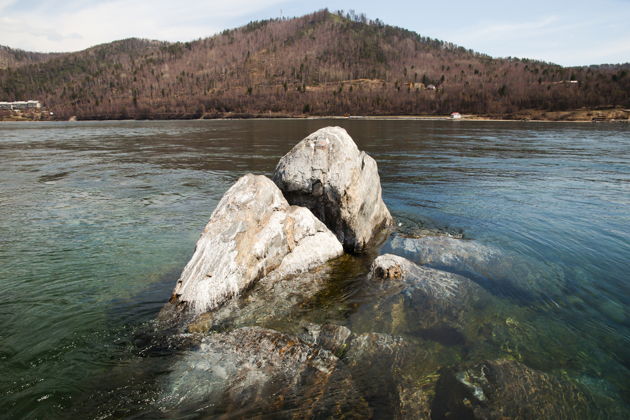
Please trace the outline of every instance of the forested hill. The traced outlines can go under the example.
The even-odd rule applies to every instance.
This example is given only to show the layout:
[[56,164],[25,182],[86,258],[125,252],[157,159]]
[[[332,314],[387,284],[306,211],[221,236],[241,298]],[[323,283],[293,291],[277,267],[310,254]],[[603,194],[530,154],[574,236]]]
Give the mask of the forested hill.
[[630,64],[571,68],[525,59],[497,59],[360,16],[324,11],[297,18],[260,21],[212,37],[184,43],[170,43],[136,39],[123,40],[60,56],[31,57],[29,63],[0,70],[0,100],[38,99],[61,119],[75,114],[80,118],[190,118],[230,115],[386,115],[443,114],[453,111],[482,114],[506,114],[524,109],[560,110],[615,105],[630,106]]
[[40,63],[50,59],[62,56],[64,54],[52,53],[45,53],[31,52],[15,49],[0,45],[0,69],[15,68],[35,63]]

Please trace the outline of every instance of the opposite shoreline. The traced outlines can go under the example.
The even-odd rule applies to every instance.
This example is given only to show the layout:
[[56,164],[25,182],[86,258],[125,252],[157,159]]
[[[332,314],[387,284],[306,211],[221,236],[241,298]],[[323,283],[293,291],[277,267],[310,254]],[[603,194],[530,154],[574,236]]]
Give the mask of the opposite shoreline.
[[521,111],[505,115],[491,115],[463,114],[458,118],[453,118],[448,115],[319,115],[290,115],[278,113],[274,114],[267,113],[261,114],[238,113],[192,115],[164,115],[142,116],[146,118],[106,118],[102,116],[88,116],[82,117],[72,116],[68,118],[51,118],[42,113],[0,115],[0,122],[33,122],[100,121],[179,121],[202,120],[245,120],[249,119],[262,120],[363,120],[386,121],[449,121],[458,122],[462,121],[499,122],[567,122],[571,123],[604,122],[619,122],[626,123],[630,122],[630,109],[612,108],[601,110],[546,111],[531,110]]

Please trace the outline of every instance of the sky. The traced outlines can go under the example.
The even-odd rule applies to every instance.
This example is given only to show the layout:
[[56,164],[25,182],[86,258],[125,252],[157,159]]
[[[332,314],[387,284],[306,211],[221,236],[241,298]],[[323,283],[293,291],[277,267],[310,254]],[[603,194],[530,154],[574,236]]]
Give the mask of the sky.
[[299,16],[321,9],[354,11],[389,24],[412,30],[422,35],[447,41],[496,57],[516,57],[537,59],[567,66],[630,62],[630,0],[582,0],[476,1],[424,1],[374,0],[353,1],[221,0],[199,0],[192,2],[179,2],[171,0],[0,0],[0,45],[32,51],[51,52],[77,51],[99,44],[132,37],[172,41],[188,41],[213,35],[223,30],[240,26],[250,21],[270,18]]

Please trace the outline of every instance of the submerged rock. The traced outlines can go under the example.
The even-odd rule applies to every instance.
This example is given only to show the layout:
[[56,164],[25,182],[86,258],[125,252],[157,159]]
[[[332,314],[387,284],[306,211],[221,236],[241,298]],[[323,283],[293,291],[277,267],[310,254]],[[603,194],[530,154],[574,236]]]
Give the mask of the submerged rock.
[[467,240],[446,235],[415,238],[405,237],[401,235],[393,235],[384,248],[385,252],[391,252],[405,257],[417,263],[438,269],[458,273],[469,277],[482,284],[487,284],[493,292],[521,299],[525,298],[530,299],[564,295],[564,275],[562,270],[552,264],[548,264],[512,254],[491,246],[485,245],[473,240]]
[[450,370],[443,373],[438,383],[436,394],[432,407],[433,418],[460,419],[583,419],[600,418],[594,410],[592,399],[581,389],[567,380],[538,371],[512,360],[498,360],[479,363],[471,368],[458,371]]
[[299,338],[311,345],[325,349],[332,352],[339,357],[353,377],[353,382],[372,410],[375,418],[407,418],[426,419],[430,418],[430,398],[426,389],[414,380],[414,376],[423,369],[429,358],[429,350],[424,346],[409,342],[402,337],[379,333],[354,334],[346,326],[331,324],[307,324]]
[[430,393],[427,387],[434,384],[420,383],[417,379],[422,376],[421,372],[430,359],[428,349],[416,342],[410,342],[402,337],[379,333],[364,333],[353,337],[347,345],[348,349],[342,360],[346,363],[357,385],[374,411],[375,418],[424,419],[430,419]]
[[[399,285],[409,288],[410,287],[420,290],[428,297],[446,302],[446,303],[462,294],[464,287],[464,283],[469,283],[469,281],[463,277],[442,271],[420,266],[402,257],[390,254],[385,254],[376,258],[373,262],[369,276],[373,283],[380,281],[384,290]],[[475,286],[468,284],[469,288]]]
[[381,197],[381,187],[376,162],[364,152],[359,151],[355,143],[345,130],[339,127],[328,127],[319,130],[305,138],[280,160],[275,170],[273,179],[283,192],[290,203],[308,208],[335,233],[346,249],[352,252],[362,252],[380,229],[392,224],[393,220]]
[[371,415],[367,404],[356,390],[350,375],[338,358],[330,352],[307,344],[296,337],[268,329],[256,327],[246,327],[223,333],[213,333],[204,338],[198,351],[190,352],[174,365],[165,384],[165,397],[159,402],[165,411],[184,410],[188,407],[204,407],[204,414],[230,413],[231,417],[248,417],[262,413],[284,418],[342,417],[347,418],[365,418]]
[[240,178],[225,194],[214,211],[198,242],[193,256],[184,269],[176,285],[169,303],[171,307],[183,308],[198,313],[214,309],[241,292],[263,277],[272,275],[277,278],[309,270],[343,253],[343,248],[335,236],[306,208],[289,205],[276,185],[267,177],[248,174]]
[[352,336],[351,330],[344,326],[333,324],[326,324],[322,325],[314,324],[309,324],[304,327],[304,330],[300,336],[304,341],[327,350],[340,357],[344,355],[348,349]]
[[484,291],[471,280],[458,275],[417,265],[405,258],[389,254],[385,254],[375,259],[368,277],[368,284],[363,293],[370,295],[365,299],[376,302],[364,306],[353,318],[354,323],[360,325],[362,330],[370,330],[394,334],[411,334],[420,338],[433,340],[446,345],[464,344],[465,340],[462,330],[466,320],[466,315],[486,297]]

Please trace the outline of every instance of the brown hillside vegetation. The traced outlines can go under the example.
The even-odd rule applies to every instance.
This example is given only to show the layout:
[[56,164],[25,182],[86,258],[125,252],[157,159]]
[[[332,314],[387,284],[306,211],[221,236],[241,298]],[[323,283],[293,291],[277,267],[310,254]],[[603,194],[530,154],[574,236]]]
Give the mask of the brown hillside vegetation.
[[62,56],[64,54],[54,53],[45,53],[31,52],[15,49],[0,45],[0,69],[16,68],[35,63],[41,63],[53,58]]
[[583,107],[630,106],[630,64],[567,68],[548,63],[523,59],[497,59],[360,16],[323,10],[300,18],[260,21],[207,38],[185,43],[172,43],[133,39],[123,40],[15,68],[0,70],[0,100],[39,99],[61,119],[73,115],[86,119],[119,118],[193,118],[232,115],[399,115],[463,113],[506,115],[526,109],[561,111]]

